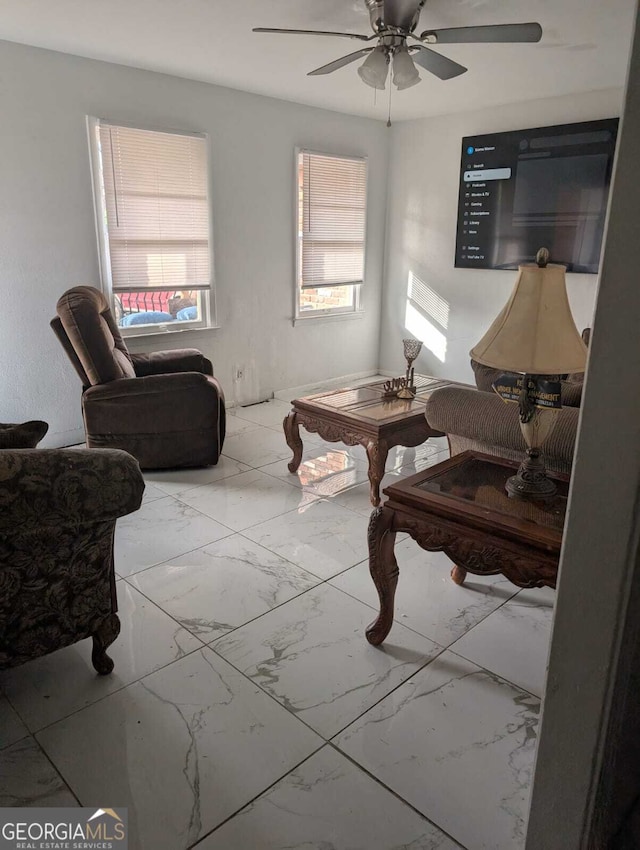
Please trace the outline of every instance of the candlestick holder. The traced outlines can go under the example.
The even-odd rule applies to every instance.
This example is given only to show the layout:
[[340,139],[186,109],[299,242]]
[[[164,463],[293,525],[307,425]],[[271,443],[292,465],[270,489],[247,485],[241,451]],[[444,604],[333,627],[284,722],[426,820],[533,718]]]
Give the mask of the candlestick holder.
[[421,350],[423,342],[413,339],[403,339],[404,351],[404,355],[407,361],[406,378],[406,385],[397,393],[397,398],[410,399],[415,398],[416,390],[414,383],[414,370],[412,364],[418,356]]

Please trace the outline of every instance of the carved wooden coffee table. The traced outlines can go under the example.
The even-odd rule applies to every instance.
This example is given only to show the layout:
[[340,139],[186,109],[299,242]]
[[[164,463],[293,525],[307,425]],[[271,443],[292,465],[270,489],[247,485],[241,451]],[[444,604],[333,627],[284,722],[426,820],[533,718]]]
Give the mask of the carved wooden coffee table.
[[417,392],[414,399],[405,400],[395,397],[388,399],[383,397],[383,382],[372,383],[356,388],[335,390],[293,400],[292,410],[284,420],[283,425],[287,443],[293,452],[293,459],[288,465],[289,472],[295,473],[301,463],[303,448],[299,430],[300,425],[330,442],[341,442],[347,445],[364,445],[368,456],[371,503],[376,507],[380,502],[379,486],[384,474],[388,450],[395,446],[416,447],[432,436],[443,436],[442,432],[430,428],[425,417],[426,402],[433,391],[442,387],[451,386],[453,382],[425,376],[415,376]]
[[380,600],[380,615],[366,630],[367,640],[374,645],[381,645],[391,629],[394,613],[394,599],[399,573],[394,551],[396,532],[407,532],[424,550],[444,552],[455,562],[450,576],[458,584],[462,584],[468,572],[478,575],[502,574],[519,587],[555,587],[563,531],[568,489],[568,475],[550,474],[557,484],[558,494],[546,502],[534,502],[509,498],[504,488],[506,480],[517,470],[519,464],[473,451],[467,451],[428,469],[406,478],[384,490],[387,500],[371,514],[369,526],[369,566]]

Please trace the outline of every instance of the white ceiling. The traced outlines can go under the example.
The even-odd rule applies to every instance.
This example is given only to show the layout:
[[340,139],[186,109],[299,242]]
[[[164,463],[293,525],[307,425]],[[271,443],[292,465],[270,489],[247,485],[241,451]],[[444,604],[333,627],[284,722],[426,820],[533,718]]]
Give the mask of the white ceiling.
[[[376,105],[373,90],[361,82],[354,63],[328,76],[308,77],[306,72],[359,48],[361,43],[349,39],[251,33],[252,26],[345,30],[367,34],[371,33],[364,0],[0,0],[0,38],[170,74],[348,113],[386,119],[388,92],[378,92]],[[444,82],[421,70],[422,83],[402,92],[392,89],[394,121],[558,95],[624,85],[636,0],[501,0],[428,0],[417,29],[527,21],[540,21],[544,34],[540,44],[510,45],[448,45],[436,49],[469,68],[468,74]]]

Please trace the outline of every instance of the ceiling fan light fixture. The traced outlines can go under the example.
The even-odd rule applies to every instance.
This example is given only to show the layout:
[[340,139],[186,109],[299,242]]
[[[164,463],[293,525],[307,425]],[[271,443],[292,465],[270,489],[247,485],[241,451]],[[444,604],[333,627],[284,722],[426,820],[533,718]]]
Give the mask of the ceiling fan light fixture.
[[368,85],[379,90],[384,90],[388,71],[388,59],[384,47],[378,46],[370,53],[363,63],[358,69],[358,73],[362,80]]
[[402,46],[396,52],[393,58],[393,82],[400,91],[411,87],[419,82],[421,78],[409,53],[406,46]]
[[[384,90],[392,63],[392,83],[400,90],[409,88],[421,81],[418,66],[442,81],[453,79],[465,73],[469,69],[426,45],[471,44],[517,44],[540,41],[543,33],[541,25],[536,22],[462,26],[423,30],[421,35],[416,35],[419,19],[427,0],[358,0],[360,5],[364,4],[368,12],[373,33],[368,35],[351,32],[265,27],[254,28],[253,32],[349,38],[360,41],[361,48],[308,72],[311,77],[325,76],[363,59],[357,72],[364,83],[377,90]],[[361,46],[377,39],[377,46]],[[417,42],[407,47],[408,38]],[[352,5],[357,0],[349,0]]]

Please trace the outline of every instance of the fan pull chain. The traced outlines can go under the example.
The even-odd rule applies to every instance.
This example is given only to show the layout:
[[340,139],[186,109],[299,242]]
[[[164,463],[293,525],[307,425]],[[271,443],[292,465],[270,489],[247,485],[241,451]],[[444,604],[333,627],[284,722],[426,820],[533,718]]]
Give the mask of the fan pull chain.
[[392,87],[391,80],[389,80],[389,87],[388,110],[388,120],[386,125],[389,129],[391,126],[391,107]]

